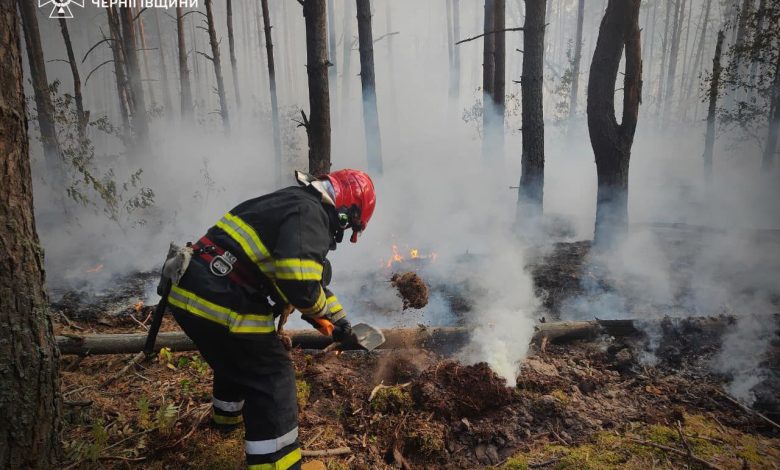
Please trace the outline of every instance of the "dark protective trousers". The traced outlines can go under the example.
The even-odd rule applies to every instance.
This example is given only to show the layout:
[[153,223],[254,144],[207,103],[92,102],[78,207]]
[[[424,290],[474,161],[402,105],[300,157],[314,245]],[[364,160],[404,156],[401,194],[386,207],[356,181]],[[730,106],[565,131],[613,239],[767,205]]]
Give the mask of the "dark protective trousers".
[[299,469],[301,457],[298,438],[297,406],[295,376],[289,353],[284,348],[275,333],[267,334],[237,335],[229,333],[225,327],[172,306],[174,317],[185,332],[195,343],[204,358],[214,371],[213,394],[213,419],[216,426],[228,429],[239,425],[243,418],[245,429],[245,450],[249,470],[276,470]]

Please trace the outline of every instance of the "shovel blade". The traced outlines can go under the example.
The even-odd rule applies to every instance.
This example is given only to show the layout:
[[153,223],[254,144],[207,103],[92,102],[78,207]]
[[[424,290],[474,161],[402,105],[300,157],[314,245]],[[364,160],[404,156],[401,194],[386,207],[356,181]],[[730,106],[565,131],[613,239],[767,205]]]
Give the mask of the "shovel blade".
[[355,342],[363,348],[369,351],[373,350],[385,343],[385,336],[380,330],[370,325],[364,323],[360,323],[352,326],[352,332],[355,338]]

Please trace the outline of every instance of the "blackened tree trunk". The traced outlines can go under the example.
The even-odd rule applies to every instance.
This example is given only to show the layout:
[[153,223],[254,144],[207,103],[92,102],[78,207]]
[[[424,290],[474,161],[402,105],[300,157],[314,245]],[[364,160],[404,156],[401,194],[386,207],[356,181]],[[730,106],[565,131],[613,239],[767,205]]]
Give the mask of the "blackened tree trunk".
[[177,6],[176,11],[178,50],[179,73],[181,88],[180,95],[182,119],[187,120],[191,118],[193,106],[192,101],[192,94],[189,69],[188,64],[183,15],[181,6]]
[[35,98],[36,108],[44,154],[47,164],[54,175],[57,184],[62,183],[62,157],[54,121],[54,108],[51,98],[36,13],[37,9],[35,2],[24,0],[19,0],[18,4],[21,15],[33,89]]
[[309,172],[314,175],[321,175],[329,172],[331,165],[330,101],[328,82],[328,62],[326,8],[326,0],[301,0],[305,20],[307,47],[307,68],[310,111],[309,116],[304,123],[307,132],[309,149]]
[[[637,123],[639,106],[641,101],[642,73],[639,16],[640,0],[610,0],[600,27],[598,38],[592,61],[588,83],[587,110],[589,133],[596,161],[598,182],[597,195],[597,208],[594,241],[597,245],[605,246],[616,240],[628,229],[628,182],[630,155]],[[626,58],[623,91],[623,106],[621,124],[617,122],[614,106],[615,86],[624,49]]]
[[86,137],[86,128],[88,119],[85,115],[81,85],[80,73],[79,72],[66,20],[60,17],[59,21],[61,30],[72,75],[74,87],[74,99],[76,106],[78,131],[79,139],[83,142]]
[[154,14],[156,30],[158,38],[158,48],[161,72],[161,85],[163,96],[163,104],[168,115],[173,112],[172,107],[172,103],[170,93],[168,76],[164,50],[165,45],[160,27],[159,16],[156,8]]
[[771,102],[768,120],[768,135],[766,144],[763,155],[762,164],[763,168],[768,170],[774,166],[777,150],[778,137],[780,136],[780,53],[775,59],[775,68],[773,81],[771,89]]
[[716,119],[717,103],[721,72],[722,72],[721,63],[722,46],[724,39],[724,31],[719,31],[713,63],[712,74],[710,82],[709,95],[709,103],[707,121],[707,127],[705,141],[705,148],[703,158],[706,179],[710,179],[712,174]]
[[240,109],[240,104],[241,100],[240,95],[239,81],[238,74],[237,59],[235,51],[235,44],[233,28],[232,0],[226,0],[227,16],[227,24],[229,44],[229,49],[231,65],[232,76],[235,94],[237,109]]
[[217,91],[220,104],[220,114],[222,118],[224,128],[226,132],[230,132],[229,114],[227,104],[224,82],[222,73],[221,60],[219,48],[219,43],[216,35],[212,4],[212,0],[205,0],[207,15],[207,22],[209,38],[212,54],[210,59],[214,67],[215,77],[217,85]]
[[493,101],[495,81],[495,35],[493,34],[495,22],[495,0],[485,0],[484,7],[484,24],[483,53],[483,123],[483,156],[487,158],[491,157],[495,151],[494,142],[495,130],[495,114],[493,110]]
[[[0,0],[0,76],[0,180],[0,221],[0,257],[3,261],[0,265],[0,390],[0,468],[24,470],[58,468],[59,442],[58,353],[48,312],[46,295],[44,291],[43,255],[36,232],[33,210],[33,188],[30,168],[25,103],[23,91],[20,37],[15,2],[11,0]],[[29,6],[34,10],[36,3],[23,0]]]
[[135,43],[135,32],[134,17],[132,9],[128,7],[119,7],[119,18],[122,29],[122,48],[124,52],[125,63],[127,68],[127,78],[132,96],[133,108],[131,123],[134,132],[138,143],[142,146],[148,145],[149,129],[144,95],[138,61]]
[[504,30],[506,26],[505,21],[506,0],[494,0],[494,22],[493,31],[496,31],[495,35],[494,50],[494,74],[493,97],[493,106],[492,110],[495,114],[495,119],[493,123],[494,141],[495,152],[497,156],[503,156],[504,152],[504,123],[505,103],[506,47],[505,38],[506,34]]
[[570,100],[569,113],[569,118],[576,116],[577,110],[580,72],[582,53],[582,40],[583,34],[584,12],[585,0],[579,0],[578,5],[577,22],[574,54],[572,68],[572,80]]
[[[523,219],[533,219],[542,215],[543,207],[544,166],[545,161],[544,148],[543,83],[544,49],[546,0],[525,0],[526,12],[524,27],[524,40],[521,84],[522,102],[521,116],[522,120],[522,142],[521,175],[518,193],[518,218]],[[525,220],[517,220],[523,224]]]
[[275,162],[275,170],[277,187],[280,187],[282,183],[282,156],[278,105],[273,47],[273,43],[271,33],[272,28],[269,13],[268,0],[261,0],[267,58],[272,116],[272,126]]
[[356,0],[356,4],[361,70],[361,78],[364,125],[368,166],[369,170],[375,174],[382,174],[383,168],[382,159],[381,136],[378,117],[375,78],[372,28],[371,9],[370,0]]
[[128,132],[130,127],[130,117],[133,107],[133,103],[127,78],[118,14],[114,6],[109,6],[106,10],[108,23],[110,34],[110,39],[109,43],[111,48],[114,64],[116,83],[121,115],[125,132]]

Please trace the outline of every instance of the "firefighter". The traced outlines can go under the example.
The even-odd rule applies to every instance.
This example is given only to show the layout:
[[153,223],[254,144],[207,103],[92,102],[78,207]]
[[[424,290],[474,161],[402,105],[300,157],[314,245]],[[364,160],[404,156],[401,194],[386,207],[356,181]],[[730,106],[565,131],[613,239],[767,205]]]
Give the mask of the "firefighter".
[[249,470],[284,470],[300,468],[295,377],[290,354],[277,336],[274,317],[293,308],[299,310],[305,320],[337,342],[348,339],[352,328],[340,303],[327,287],[330,276],[327,251],[335,249],[347,229],[352,229],[351,240],[353,244],[369,222],[375,207],[374,186],[369,176],[361,171],[347,169],[332,172],[319,178],[296,171],[297,185],[243,202],[222,217],[198,242],[191,245],[192,258],[181,279],[171,288],[168,301],[176,321],[193,341],[214,372],[212,425],[227,432],[244,423],[246,457]]

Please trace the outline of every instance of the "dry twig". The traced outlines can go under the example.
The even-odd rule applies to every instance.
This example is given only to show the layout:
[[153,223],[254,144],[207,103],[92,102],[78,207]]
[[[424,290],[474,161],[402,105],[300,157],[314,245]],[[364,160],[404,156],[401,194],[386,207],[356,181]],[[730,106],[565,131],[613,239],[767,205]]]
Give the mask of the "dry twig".
[[715,388],[715,392],[722,396],[748,413],[760,418],[780,431],[780,424],[777,423],[759,412],[748,407],[743,404],[728,394],[716,389]]
[[347,455],[351,454],[351,449],[347,447],[339,447],[339,448],[320,450],[301,450],[302,457],[314,457],[337,456]]

